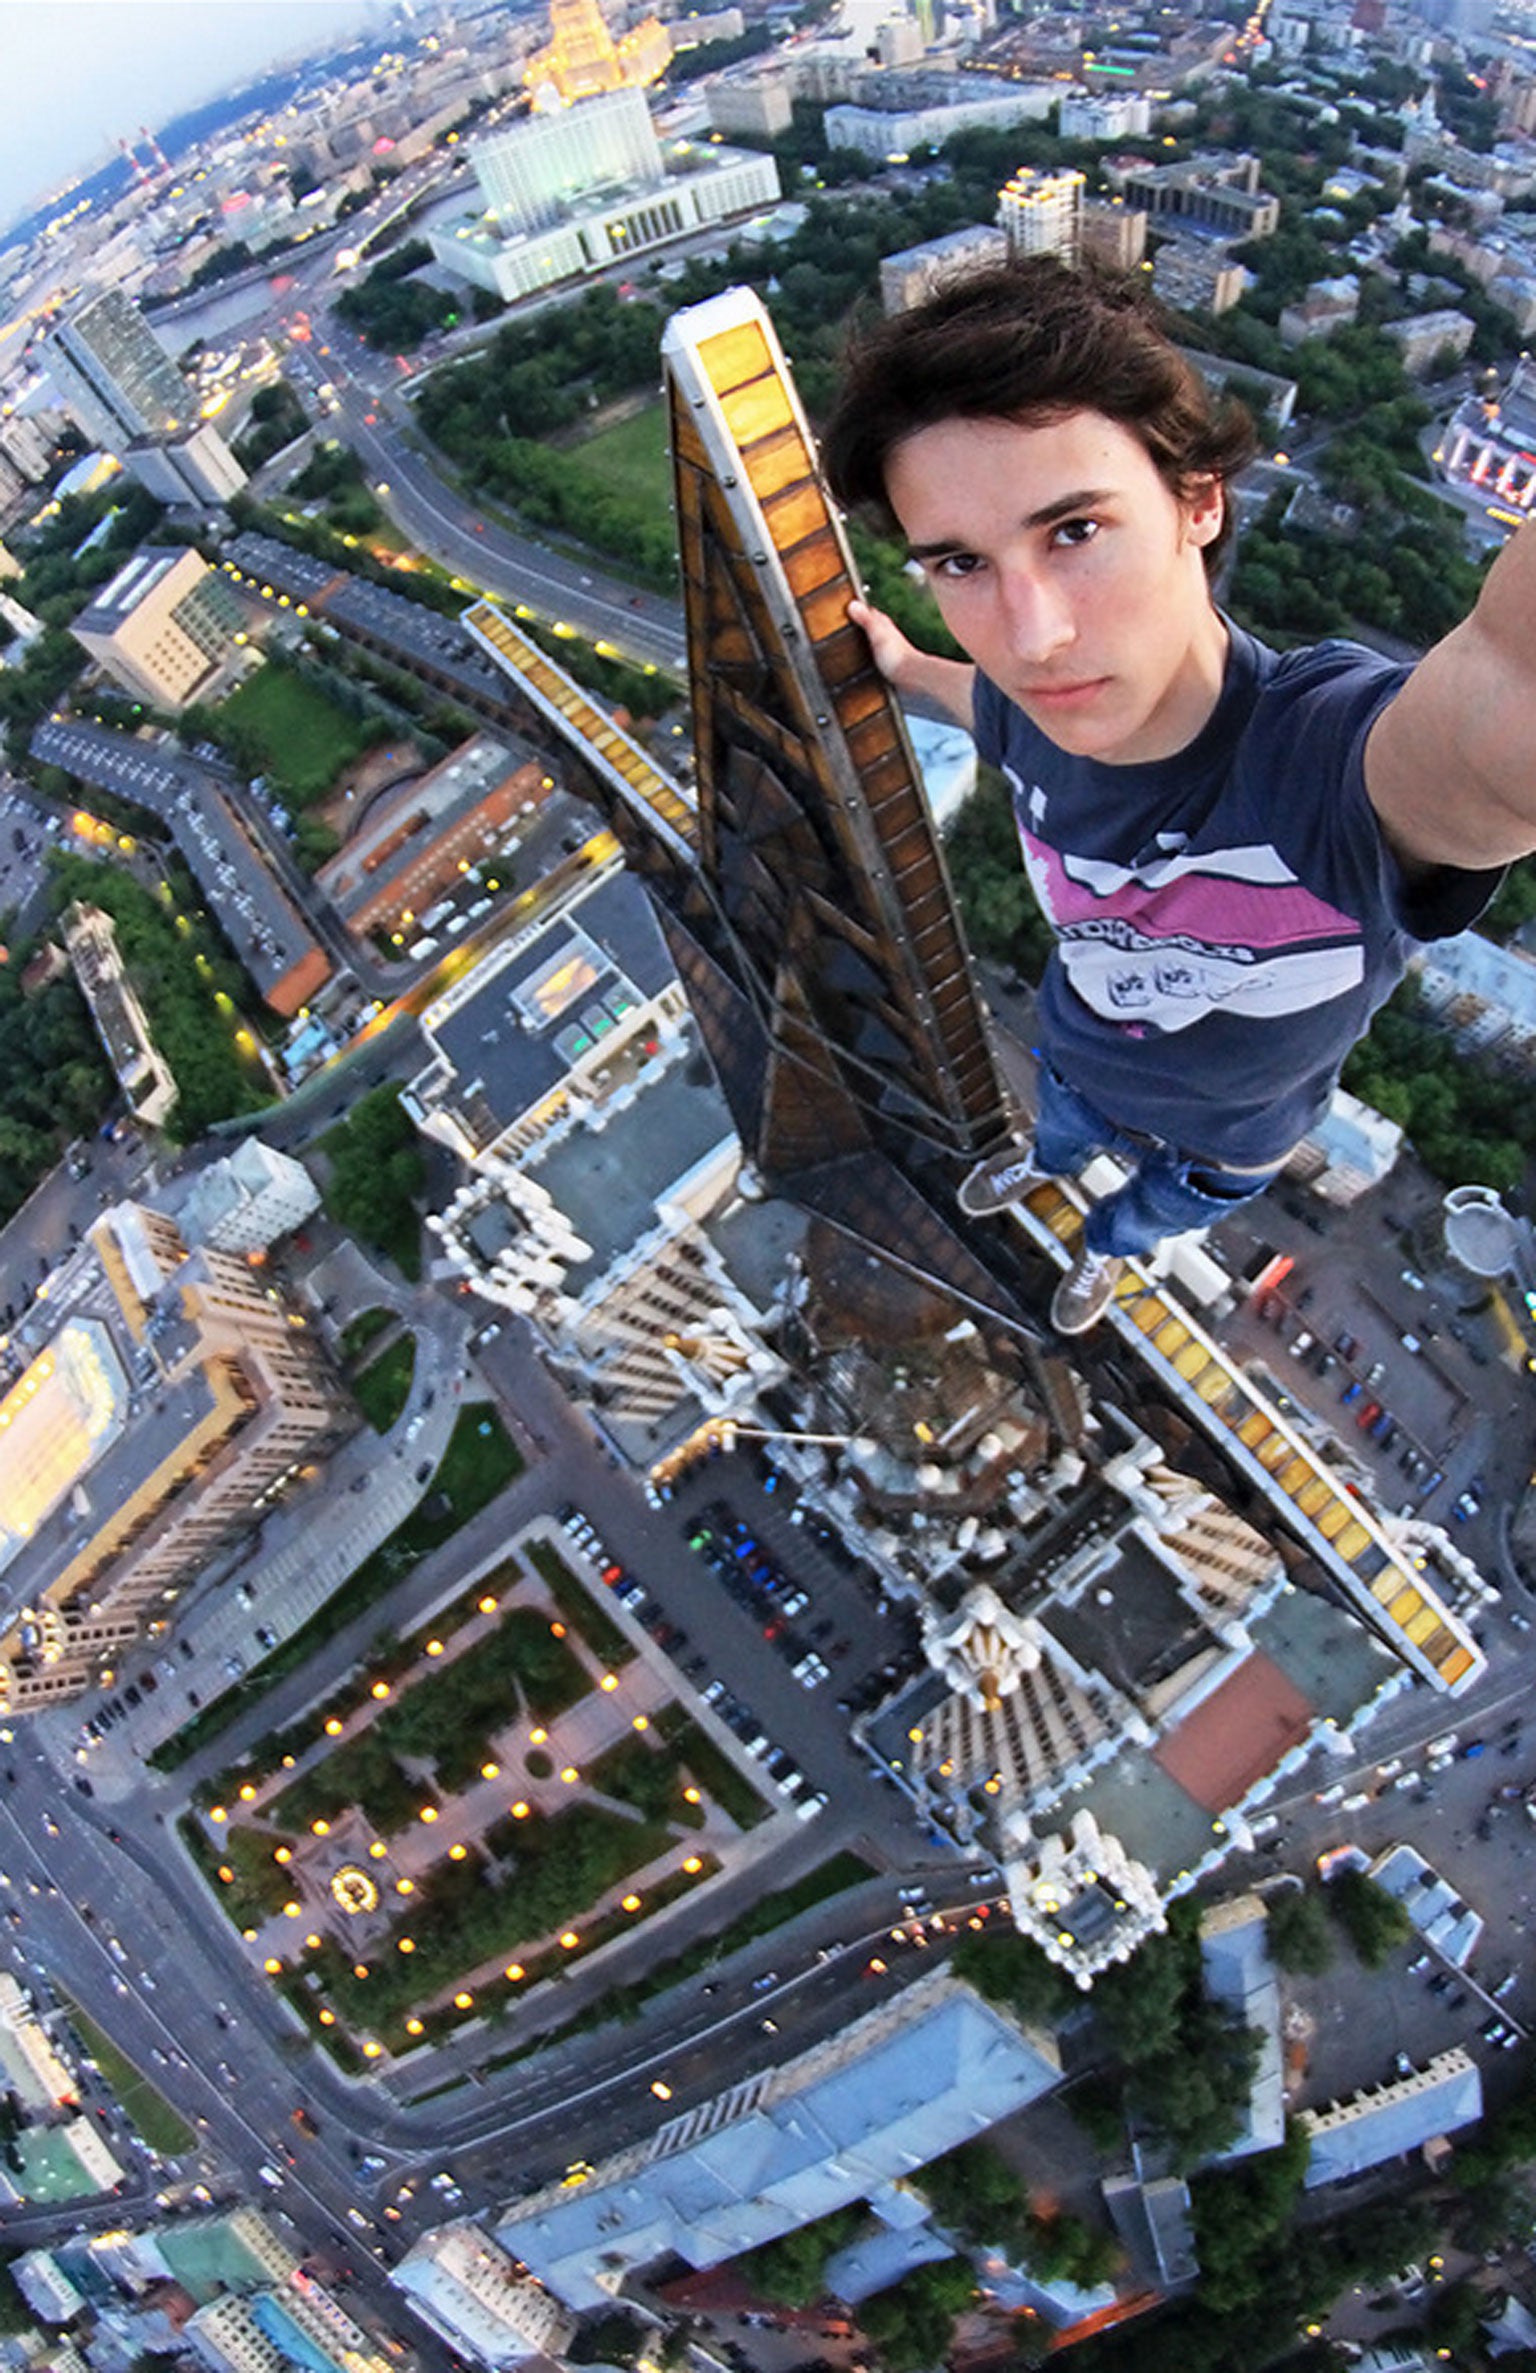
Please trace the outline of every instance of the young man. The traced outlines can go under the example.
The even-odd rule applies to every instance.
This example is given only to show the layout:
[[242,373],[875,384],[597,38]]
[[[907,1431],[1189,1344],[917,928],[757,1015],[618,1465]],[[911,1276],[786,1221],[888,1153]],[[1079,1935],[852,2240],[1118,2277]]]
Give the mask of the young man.
[[1086,1332],[1111,1300],[1126,1257],[1217,1219],[1264,1188],[1326,1107],[1343,1061],[1401,975],[1415,942],[1459,932],[1478,915],[1508,862],[1536,846],[1536,524],[1520,528],[1497,559],[1471,616],[1411,671],[1347,642],[1277,656],[1222,616],[1210,580],[1231,529],[1228,482],[1252,450],[1247,420],[1214,411],[1201,381],[1162,332],[1141,289],[1040,258],[961,281],[876,328],[855,351],[823,443],[824,467],[835,498],[901,531],[969,665],[919,653],[886,615],[859,601],[849,607],[893,689],[933,699],[974,732],[981,756],[1006,773],[1031,886],[1058,939],[1039,994],[1040,1106],[1032,1145],[1007,1147],[963,1181],[958,1199],[971,1214],[1003,1208],[1042,1176],[1069,1175],[1102,1149],[1130,1164],[1128,1184],[1091,1207],[1078,1260],[1057,1291],[1051,1317],[1062,1333]]

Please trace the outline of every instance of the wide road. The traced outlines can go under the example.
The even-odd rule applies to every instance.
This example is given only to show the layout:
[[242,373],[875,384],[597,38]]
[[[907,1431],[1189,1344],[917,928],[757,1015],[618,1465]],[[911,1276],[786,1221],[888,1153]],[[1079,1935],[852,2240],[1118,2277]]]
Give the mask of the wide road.
[[[460,493],[418,435],[394,360],[373,351],[330,311],[316,317],[308,339],[291,348],[286,369],[314,407],[316,388],[327,381],[335,393],[331,428],[357,451],[376,496],[397,525],[420,550],[491,597],[525,604],[550,623],[563,623],[636,665],[654,667],[682,682],[687,654],[679,603],[605,574],[597,557],[571,556],[502,524]],[[274,335],[292,318],[291,299],[274,299],[270,318]]]
[[[535,1457],[508,1497],[337,1641],[171,1782],[145,1772],[113,1745],[76,1760],[77,1712],[14,1728],[5,1745],[0,1861],[9,1880],[0,1948],[80,2001],[197,2129],[200,2155],[181,2172],[215,2181],[231,2169],[247,2197],[262,2196],[258,2167],[275,2166],[284,2182],[273,2194],[310,2246],[389,2261],[446,2207],[426,2177],[450,2167],[471,2210],[492,2212],[505,2196],[512,2139],[520,2185],[550,2180],[578,2156],[598,2157],[759,2067],[778,2063],[839,2028],[931,1961],[928,1953],[886,1941],[901,1912],[897,1886],[916,1880],[973,1916],[977,1901],[953,1855],[934,1851],[899,1792],[877,1785],[824,1689],[808,1694],[681,1542],[678,1509],[651,1510],[547,1373],[527,1333],[508,1322],[485,1356],[485,1377]],[[619,1551],[832,1802],[808,1823],[780,1813],[769,1851],[617,1959],[575,1967],[556,2001],[534,2009],[529,2039],[545,2017],[562,2024],[612,1984],[690,1946],[845,1845],[858,1848],[878,1875],[646,2004],[638,2021],[558,2038],[511,2067],[487,2066],[520,2038],[514,2028],[465,2033],[431,2061],[359,2084],[309,2048],[196,1877],[171,1827],[195,1777],[288,1718],[353,1659],[382,1619],[405,1631],[450,1589],[467,1556],[492,1553],[518,1522],[570,1496],[589,1509]],[[832,1618],[860,1642],[838,1670],[851,1679],[899,1643],[893,1619],[872,1619],[856,1584],[773,1511],[786,1564],[815,1592],[817,1618]],[[179,1611],[178,1635],[203,1640],[197,1601]],[[302,2101],[319,2129],[312,2138],[291,2123]],[[744,1465],[734,1487],[765,1505]],[[222,1627],[211,1627],[206,1661],[218,1666]]]

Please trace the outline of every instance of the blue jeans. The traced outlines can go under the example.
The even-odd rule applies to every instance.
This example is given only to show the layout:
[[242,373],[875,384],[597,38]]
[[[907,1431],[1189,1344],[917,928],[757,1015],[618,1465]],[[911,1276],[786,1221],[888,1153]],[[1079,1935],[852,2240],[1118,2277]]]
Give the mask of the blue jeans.
[[1055,1177],[1075,1176],[1096,1153],[1109,1153],[1130,1166],[1131,1174],[1125,1185],[1089,1207],[1083,1241],[1094,1253],[1141,1257],[1151,1252],[1166,1238],[1212,1224],[1261,1194],[1278,1174],[1281,1164],[1262,1172],[1215,1170],[1171,1146],[1126,1134],[1042,1060],[1039,1064],[1039,1110],[1033,1139],[1038,1162]]

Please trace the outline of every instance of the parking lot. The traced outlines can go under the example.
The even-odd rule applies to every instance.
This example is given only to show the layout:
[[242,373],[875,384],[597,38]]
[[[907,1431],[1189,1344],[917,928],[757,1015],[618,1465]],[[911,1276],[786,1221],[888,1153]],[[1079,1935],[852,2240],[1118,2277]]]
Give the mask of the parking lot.
[[1246,1299],[1223,1327],[1224,1335],[1243,1360],[1257,1362],[1338,1446],[1333,1455],[1354,1465],[1382,1509],[1437,1521],[1496,1584],[1505,1579],[1498,1513],[1518,1500],[1527,1483],[1532,1386],[1522,1367],[1516,1371],[1481,1282],[1455,1268],[1440,1250],[1436,1191],[1429,1181],[1394,1180],[1338,1214],[1303,1205],[1312,1224],[1303,1229],[1283,1193],[1226,1236],[1227,1257],[1241,1274],[1264,1239],[1289,1267]]
[[674,1528],[675,1554],[621,1562],[579,1507],[560,1511],[568,1533],[708,1706],[795,1810],[821,1800],[856,1772],[865,1784],[873,1768],[847,1742],[849,1712],[878,1701],[922,1660],[911,1611],[887,1601],[877,1576],[830,1525],[805,1511],[765,1465],[738,1453],[692,1475],[658,1517]]

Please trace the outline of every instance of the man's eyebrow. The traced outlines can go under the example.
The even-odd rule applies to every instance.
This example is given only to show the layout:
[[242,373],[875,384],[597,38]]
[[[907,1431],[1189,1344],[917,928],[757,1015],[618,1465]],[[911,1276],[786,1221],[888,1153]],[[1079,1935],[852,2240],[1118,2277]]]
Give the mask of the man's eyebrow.
[[[1026,516],[1020,524],[1027,530],[1054,525],[1063,519],[1100,506],[1111,499],[1112,489],[1085,489],[1071,491]],[[935,558],[966,548],[963,539],[955,537],[923,543],[911,543],[908,547],[909,557],[919,561]]]

